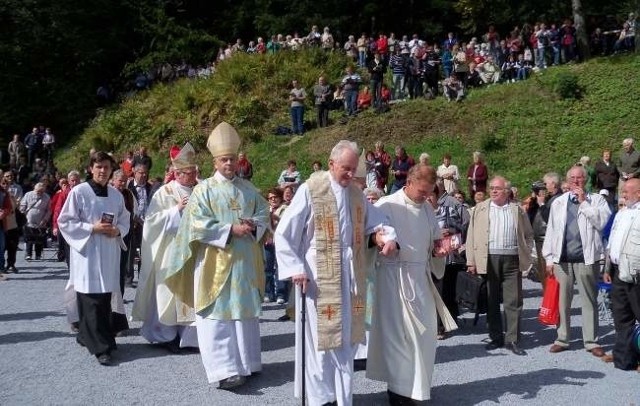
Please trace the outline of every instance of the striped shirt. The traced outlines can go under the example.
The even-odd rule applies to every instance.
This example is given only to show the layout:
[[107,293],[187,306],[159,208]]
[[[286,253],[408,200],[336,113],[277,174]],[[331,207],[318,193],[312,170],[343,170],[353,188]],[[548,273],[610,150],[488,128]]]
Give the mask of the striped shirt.
[[512,210],[509,204],[498,206],[491,201],[489,215],[489,253],[499,255],[517,255],[518,251],[515,219],[512,214]]

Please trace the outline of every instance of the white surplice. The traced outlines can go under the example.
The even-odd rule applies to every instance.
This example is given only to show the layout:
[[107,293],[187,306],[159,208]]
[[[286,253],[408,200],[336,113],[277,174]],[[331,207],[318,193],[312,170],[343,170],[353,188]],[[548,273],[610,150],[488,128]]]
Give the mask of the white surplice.
[[439,239],[441,235],[433,210],[427,203],[419,205],[412,203],[402,190],[392,195],[384,197],[377,202],[375,206],[383,211],[396,231],[400,248],[398,256],[391,258],[379,256],[375,285],[376,289],[370,337],[366,376],[371,379],[387,382],[389,391],[418,400],[430,399],[430,389],[435,357],[437,324],[436,307],[433,291],[434,287],[431,278],[431,254],[434,240]]
[[[74,287],[75,291],[82,293],[103,293],[119,291],[121,239],[129,232],[129,214],[124,205],[124,200],[121,193],[113,187],[108,186],[108,197],[98,197],[88,183],[84,183],[73,188],[66,199],[58,219],[59,230],[63,235],[70,247],[70,281]],[[100,221],[105,213],[113,214],[113,225],[119,229],[121,235],[114,238],[92,232],[94,224]]]
[[[352,268],[352,256],[353,234],[348,191],[331,179],[331,188],[336,198],[339,218],[341,249],[342,297],[342,347],[333,350],[325,351],[317,351],[317,311],[315,304],[317,293],[316,244],[314,234],[314,218],[310,193],[307,184],[303,184],[296,193],[291,203],[284,212],[275,232],[274,240],[278,265],[279,279],[287,279],[299,274],[306,274],[308,278],[306,298],[307,322],[304,327],[306,336],[305,350],[306,358],[306,393],[309,404],[313,406],[337,400],[338,405],[350,405],[352,401],[353,360],[358,343],[351,344],[351,292],[355,289],[366,290],[365,286],[360,287],[356,286]],[[301,366],[302,345],[301,334],[303,326],[298,315],[296,315],[295,396],[301,397]],[[365,200],[365,235],[371,234],[376,226],[386,222],[384,216]],[[296,309],[300,312],[301,306],[300,289],[296,289]]]
[[[120,239],[129,232],[129,214],[124,205],[124,201],[120,192],[109,186],[107,197],[98,197],[88,183],[84,183],[73,188],[65,202],[58,218],[58,226],[60,231],[70,247],[70,276],[64,292],[64,302],[69,323],[77,322],[79,320],[77,307],[76,292],[85,293],[103,293],[112,292],[112,310],[118,313],[125,314],[124,305],[119,285],[120,253]],[[95,223],[101,220],[103,213],[110,213],[114,215],[113,224],[119,228],[121,236],[113,238],[100,234],[93,234],[92,230]]]
[[179,184],[174,180],[159,188],[155,193],[146,212],[141,248],[141,268],[132,316],[136,320],[142,320],[143,324],[140,331],[141,335],[151,342],[162,343],[172,341],[179,334],[181,347],[198,347],[197,336],[193,309],[176,300],[175,296],[164,283],[164,278],[174,251],[174,241],[180,223],[181,215],[178,205],[184,197],[188,197],[193,189]]

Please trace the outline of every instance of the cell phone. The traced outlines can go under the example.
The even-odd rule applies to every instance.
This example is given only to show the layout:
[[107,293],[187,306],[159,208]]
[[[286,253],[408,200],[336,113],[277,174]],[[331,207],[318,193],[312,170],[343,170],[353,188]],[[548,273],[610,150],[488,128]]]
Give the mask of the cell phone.
[[101,223],[106,224],[113,224],[115,217],[115,213],[103,212],[101,216]]

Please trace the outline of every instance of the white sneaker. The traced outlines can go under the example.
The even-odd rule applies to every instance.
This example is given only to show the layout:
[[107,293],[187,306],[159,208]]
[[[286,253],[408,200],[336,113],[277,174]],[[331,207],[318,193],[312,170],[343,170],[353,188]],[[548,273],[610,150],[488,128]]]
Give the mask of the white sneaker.
[[277,304],[279,304],[280,305],[285,303],[284,299],[282,298],[278,298],[277,300]]

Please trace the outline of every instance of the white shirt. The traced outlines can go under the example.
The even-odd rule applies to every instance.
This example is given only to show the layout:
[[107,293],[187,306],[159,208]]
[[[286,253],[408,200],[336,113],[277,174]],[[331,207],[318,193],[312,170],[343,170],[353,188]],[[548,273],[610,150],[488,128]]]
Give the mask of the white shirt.
[[[640,211],[640,202],[636,202],[632,207],[628,207],[618,212],[615,218],[611,231],[608,245],[609,255],[612,263],[617,264],[619,263],[620,254],[625,243],[624,238],[633,224]],[[636,222],[635,226],[640,228],[640,222]]]

